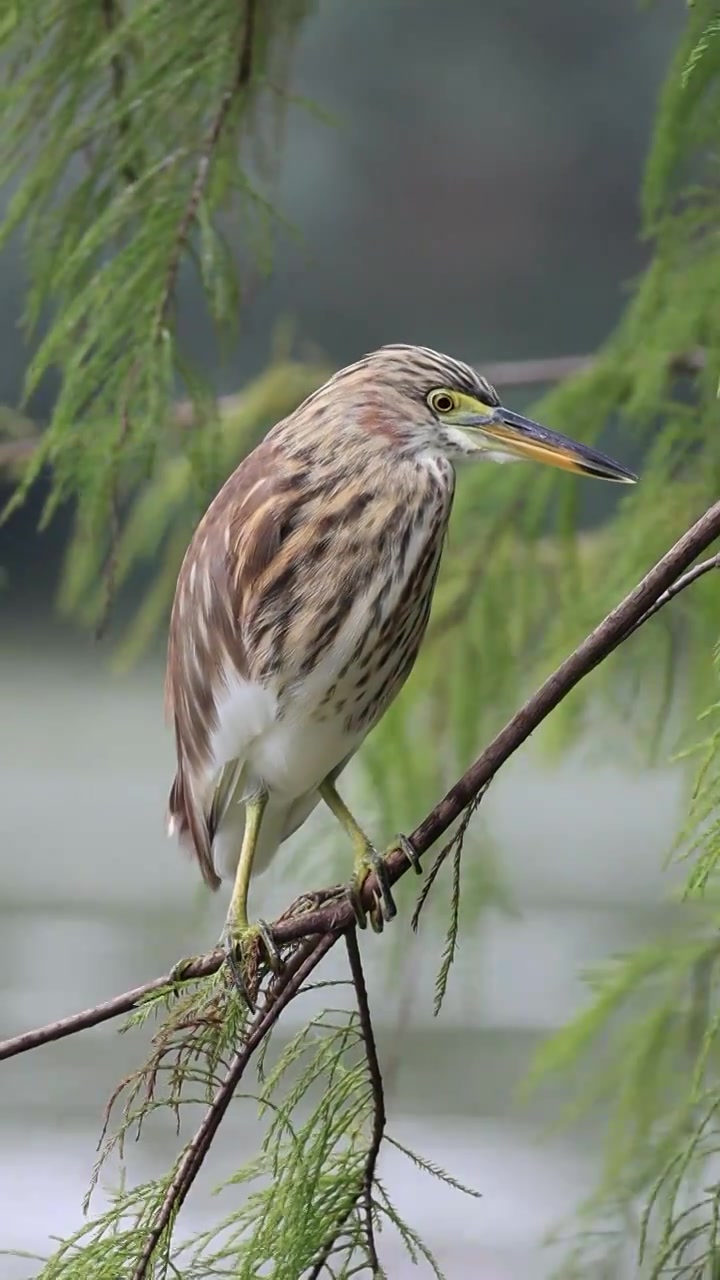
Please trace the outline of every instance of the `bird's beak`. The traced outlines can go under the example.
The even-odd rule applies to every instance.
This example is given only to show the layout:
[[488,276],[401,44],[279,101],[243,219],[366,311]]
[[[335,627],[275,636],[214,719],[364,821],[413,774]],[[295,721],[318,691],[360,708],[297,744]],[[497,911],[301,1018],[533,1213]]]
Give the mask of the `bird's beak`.
[[630,484],[637,482],[637,476],[610,458],[587,446],[546,428],[529,419],[499,406],[486,417],[477,416],[471,426],[498,446],[502,452],[548,464],[565,470],[611,481]]

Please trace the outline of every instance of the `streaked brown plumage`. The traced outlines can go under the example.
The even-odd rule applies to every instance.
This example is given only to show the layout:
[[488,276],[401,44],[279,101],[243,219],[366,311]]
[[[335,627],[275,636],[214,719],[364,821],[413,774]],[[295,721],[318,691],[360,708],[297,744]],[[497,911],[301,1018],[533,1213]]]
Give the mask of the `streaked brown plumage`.
[[397,694],[412,669],[428,619],[455,483],[453,462],[472,455],[499,459],[520,453],[608,479],[631,480],[630,474],[607,458],[503,410],[494,389],[468,366],[425,348],[395,346],[381,349],[337,374],[267,435],[226,482],[197,528],[180,571],[170,625],[166,693],[176,738],[177,772],[170,796],[170,825],[189,841],[208,884],[219,885],[218,863],[231,875],[240,860],[228,924],[229,940],[248,930],[245,904],[250,868],[266,863],[281,842],[305,820],[323,795],[356,843],[356,880],[361,880],[374,857],[371,846],[334,791],[337,777]]

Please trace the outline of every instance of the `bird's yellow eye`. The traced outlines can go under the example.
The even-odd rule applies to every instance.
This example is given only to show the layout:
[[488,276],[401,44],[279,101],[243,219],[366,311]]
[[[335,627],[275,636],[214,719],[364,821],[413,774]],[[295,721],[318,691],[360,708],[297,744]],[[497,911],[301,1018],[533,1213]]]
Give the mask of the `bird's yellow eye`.
[[430,393],[428,397],[428,405],[435,413],[442,414],[446,414],[452,411],[457,405],[457,398],[447,390],[435,390]]

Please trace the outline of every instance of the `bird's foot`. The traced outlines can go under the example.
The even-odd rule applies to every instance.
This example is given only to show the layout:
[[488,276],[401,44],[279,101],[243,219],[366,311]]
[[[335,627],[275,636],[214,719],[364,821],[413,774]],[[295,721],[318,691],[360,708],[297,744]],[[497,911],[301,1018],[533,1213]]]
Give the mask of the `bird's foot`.
[[258,919],[256,923],[242,928],[226,926],[221,941],[226,953],[226,962],[234,984],[244,1002],[254,1013],[259,981],[263,950],[267,966],[277,976],[283,972],[283,963],[281,955],[266,922]]
[[[372,845],[366,844],[356,859],[354,877],[346,890],[359,928],[366,928],[368,917],[374,932],[383,932],[384,924],[396,916],[397,911],[386,870],[383,856]],[[375,872],[379,890],[375,892],[373,904],[369,912],[365,909],[362,899],[362,891],[365,880],[371,872]]]
[[[382,932],[385,923],[395,917],[397,910],[391,889],[385,863],[386,857],[398,850],[403,852],[416,874],[423,875],[418,853],[405,835],[399,834],[383,854],[379,853],[368,843],[356,860],[356,870],[351,884],[345,891],[350,900],[359,928],[365,928],[369,917],[372,928],[377,932]],[[380,892],[375,894],[372,908],[367,912],[362,901],[362,889],[366,878],[371,871],[375,872]]]
[[170,982],[177,982],[189,980],[186,972],[187,968],[198,962],[198,956],[190,956],[182,958],[175,963],[172,967],[169,974]]

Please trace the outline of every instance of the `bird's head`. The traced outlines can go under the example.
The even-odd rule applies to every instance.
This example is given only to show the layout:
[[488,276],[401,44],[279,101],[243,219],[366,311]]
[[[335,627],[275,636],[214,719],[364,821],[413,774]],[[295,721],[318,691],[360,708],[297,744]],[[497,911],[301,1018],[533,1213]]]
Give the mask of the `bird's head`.
[[326,386],[335,395],[355,400],[360,418],[368,428],[393,436],[405,452],[439,454],[453,461],[470,458],[500,461],[527,459],[597,478],[624,483],[634,483],[638,477],[615,461],[593,449],[545,427],[504,407],[491,384],[467,364],[424,347],[394,345],[381,348],[336,375]]

